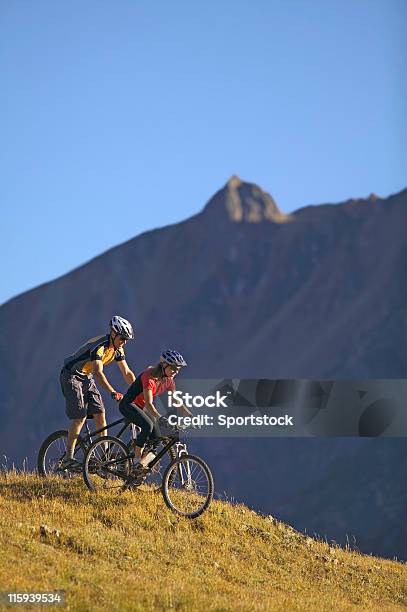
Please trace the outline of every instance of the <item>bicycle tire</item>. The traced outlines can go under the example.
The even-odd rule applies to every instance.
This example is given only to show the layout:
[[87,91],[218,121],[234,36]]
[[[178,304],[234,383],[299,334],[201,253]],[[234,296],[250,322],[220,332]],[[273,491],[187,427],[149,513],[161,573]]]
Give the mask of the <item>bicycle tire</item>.
[[[188,454],[180,456],[168,466],[163,476],[162,493],[167,507],[175,513],[186,518],[193,519],[201,515],[209,506],[213,498],[214,486],[213,476],[209,467],[202,459],[193,455]],[[198,509],[192,512],[184,512],[178,507],[171,498],[170,490],[175,485],[175,481],[179,467],[183,463],[187,464],[188,462],[195,463],[201,467],[206,476],[208,489],[205,495],[205,500]],[[174,473],[174,477],[172,479],[172,473]]]
[[[83,464],[83,476],[85,483],[89,490],[94,491],[104,487],[97,485],[96,478],[98,476],[104,481],[113,480],[112,476],[118,480],[125,481],[130,471],[130,464],[131,460],[129,456],[127,445],[119,438],[112,436],[103,436],[94,441],[87,450]],[[118,469],[115,469],[115,459],[108,461],[109,466],[106,470],[98,457],[97,458],[98,447],[100,447],[100,453],[104,452],[102,450],[106,444],[113,444],[120,448],[124,455],[117,460],[120,467],[120,474]],[[99,472],[92,472],[92,468],[90,464],[92,460],[100,462]],[[119,487],[123,487],[122,483],[120,483]]]
[[[39,450],[37,458],[37,467],[38,473],[42,478],[58,472],[55,470],[47,470],[46,464],[47,458],[47,454],[52,444],[58,440],[66,440],[68,436],[68,430],[58,430],[49,435],[43,442]],[[87,447],[83,439],[79,436],[76,443],[75,454],[77,454],[79,450],[85,455]],[[61,455],[59,458],[61,460],[66,448],[66,442],[63,443],[64,449],[63,453],[61,447]]]

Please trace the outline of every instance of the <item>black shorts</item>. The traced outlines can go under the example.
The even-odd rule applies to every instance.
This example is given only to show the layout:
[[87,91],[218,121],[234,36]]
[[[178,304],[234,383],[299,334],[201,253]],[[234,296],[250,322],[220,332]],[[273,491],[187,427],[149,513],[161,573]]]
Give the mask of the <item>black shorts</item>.
[[82,419],[89,415],[100,414],[106,412],[101,395],[97,388],[92,374],[87,375],[82,373],[76,372],[72,373],[65,368],[61,371],[60,378],[61,388],[66,401],[66,414],[69,419]]

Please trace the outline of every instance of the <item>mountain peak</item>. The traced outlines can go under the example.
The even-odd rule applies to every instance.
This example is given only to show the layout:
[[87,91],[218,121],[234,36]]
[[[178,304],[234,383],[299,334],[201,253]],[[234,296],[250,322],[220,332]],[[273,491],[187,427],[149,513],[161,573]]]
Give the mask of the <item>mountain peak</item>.
[[226,186],[232,189],[236,189],[241,186],[242,182],[240,178],[236,175],[232,175],[229,179],[226,184]]
[[256,184],[243,181],[236,175],[232,175],[222,189],[218,191],[205,207],[204,212],[210,212],[223,215],[230,221],[237,223],[243,222],[250,223],[258,223],[266,221],[272,221],[276,223],[281,223],[290,220],[290,215],[286,215],[281,212],[271,195],[264,191]]

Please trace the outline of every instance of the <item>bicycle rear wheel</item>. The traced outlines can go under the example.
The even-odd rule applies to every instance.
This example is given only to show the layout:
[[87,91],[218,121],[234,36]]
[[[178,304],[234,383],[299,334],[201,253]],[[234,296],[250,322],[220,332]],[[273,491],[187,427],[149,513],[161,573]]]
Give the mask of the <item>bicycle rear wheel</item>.
[[[81,474],[81,468],[69,470],[61,470],[60,467],[61,462],[65,455],[67,444],[68,431],[64,430],[60,430],[51,434],[45,439],[40,448],[37,459],[37,469],[40,476],[58,475],[65,478],[74,474]],[[76,444],[74,458],[82,466],[87,447],[85,443],[81,437],[79,437]]]
[[92,491],[101,490],[114,490],[121,489],[130,472],[131,466],[131,459],[129,456],[126,444],[119,439],[112,436],[104,436],[96,440],[89,448],[86,454],[83,465],[83,475],[86,486]]
[[213,497],[214,486],[213,479],[210,469],[204,461],[198,457],[191,455],[183,455],[170,464],[166,470],[163,478],[162,491],[165,503],[171,510],[177,514],[191,519],[200,516],[208,507]]

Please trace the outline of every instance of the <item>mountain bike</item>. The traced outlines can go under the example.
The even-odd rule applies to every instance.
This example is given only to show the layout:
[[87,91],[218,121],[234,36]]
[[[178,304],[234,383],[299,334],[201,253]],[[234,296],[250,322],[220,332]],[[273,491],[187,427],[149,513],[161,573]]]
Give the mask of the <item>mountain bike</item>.
[[[179,441],[179,435],[184,429],[168,426],[166,434],[145,446],[146,457],[150,456],[147,466],[141,467],[132,449],[129,453],[129,447],[117,437],[109,436],[94,441],[88,449],[83,461],[83,475],[85,483],[91,491],[104,490],[113,490],[122,491],[136,489],[144,483],[149,484],[153,476],[155,488],[160,486],[166,505],[177,514],[191,519],[199,516],[208,508],[213,496],[214,486],[212,473],[206,463],[199,457],[189,454],[185,444]],[[173,457],[163,473],[161,467],[163,458]],[[166,421],[161,417],[160,426]]]
[[[86,434],[83,436],[79,436],[76,443],[74,457],[78,464],[67,469],[60,466],[65,455],[68,434],[68,430],[59,430],[52,433],[45,439],[40,448],[37,459],[37,469],[40,476],[56,475],[65,478],[70,478],[78,474],[82,475],[84,458],[88,450],[99,434],[116,426],[122,425],[115,438],[120,439],[126,446],[130,454],[132,452],[139,428],[124,417],[115,421],[100,429],[91,432],[88,421],[92,417],[88,417],[85,423]],[[161,484],[159,475],[165,467],[165,458],[155,467],[150,476],[150,484],[157,489]],[[174,448],[170,448],[168,452],[167,464],[176,458],[176,452]],[[123,442],[123,437],[126,433],[130,434],[129,440]],[[107,440],[108,436],[101,436],[96,439],[103,441]],[[154,484],[158,480],[160,484]]]

